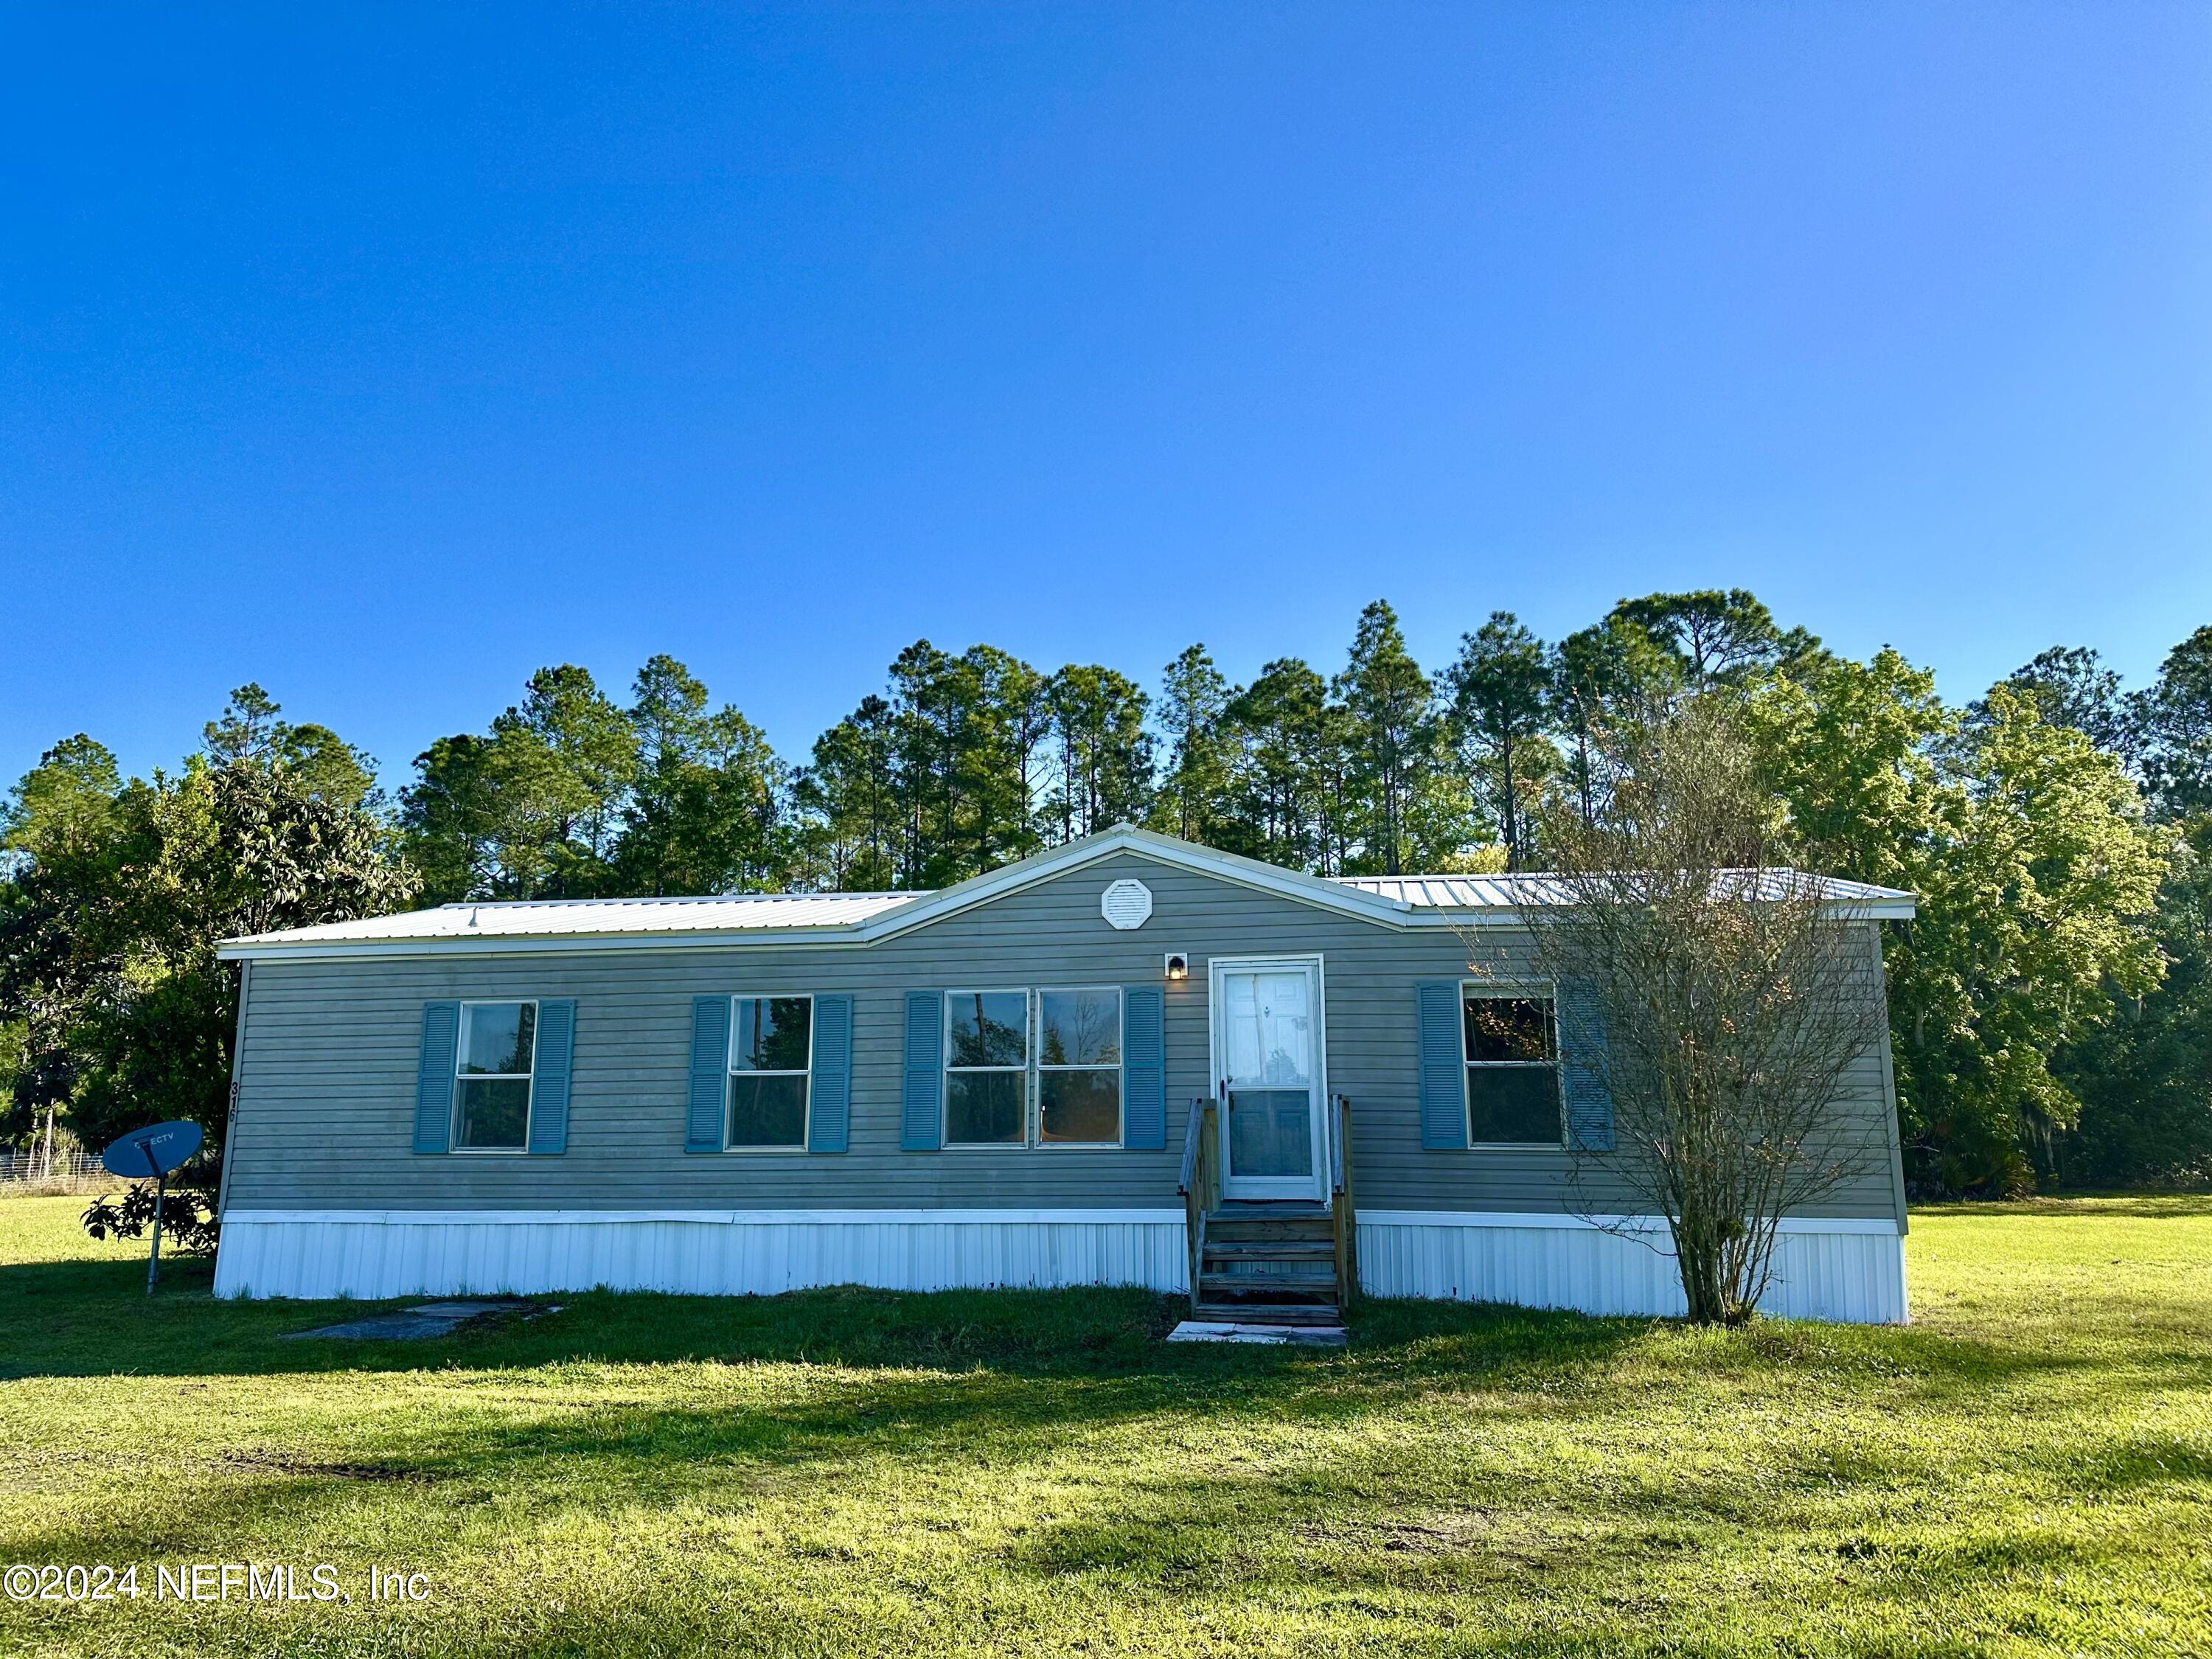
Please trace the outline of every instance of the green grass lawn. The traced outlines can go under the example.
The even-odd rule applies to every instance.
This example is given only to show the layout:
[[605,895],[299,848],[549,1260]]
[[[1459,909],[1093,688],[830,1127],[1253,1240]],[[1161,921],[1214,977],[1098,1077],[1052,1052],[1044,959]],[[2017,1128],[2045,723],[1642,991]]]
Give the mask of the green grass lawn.
[[[0,1562],[139,1565],[143,1595],[96,1605],[0,1602],[0,1652],[32,1654],[991,1653],[2212,1653],[2212,1201],[2112,1200],[1948,1210],[1916,1216],[1909,1256],[1917,1323],[1907,1330],[1771,1324],[1739,1334],[1495,1308],[1370,1304],[1341,1354],[1162,1346],[1176,1304],[1143,1293],[811,1293],[766,1301],[586,1295],[539,1319],[416,1346],[283,1341],[281,1334],[339,1316],[333,1304],[213,1303],[204,1266],[182,1264],[149,1304],[139,1249],[89,1244],[73,1226],[82,1200],[0,1201]],[[336,1565],[349,1603],[154,1602],[154,1565],[230,1562]],[[427,1601],[368,1601],[371,1565],[427,1573]]]

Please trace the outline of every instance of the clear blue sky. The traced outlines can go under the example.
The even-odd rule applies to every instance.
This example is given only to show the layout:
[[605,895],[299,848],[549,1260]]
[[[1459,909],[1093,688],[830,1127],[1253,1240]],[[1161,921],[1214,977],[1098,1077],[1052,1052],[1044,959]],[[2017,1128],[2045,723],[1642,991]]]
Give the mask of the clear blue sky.
[[1501,606],[1553,638],[1632,592],[1739,584],[1853,654],[1894,641],[1961,697],[2050,643],[2094,643],[2136,682],[2212,609],[2212,19],[2204,5],[1915,4],[423,8],[330,21],[320,6],[186,16],[181,9],[12,8],[0,30],[0,782],[81,728],[139,769],[173,761],[245,679],[375,751],[392,782],[434,735],[483,726],[540,663],[580,661],[618,690],[648,653],[675,653],[797,757],[917,635],[1142,674],[1198,638],[1238,678],[1279,653],[1338,666],[1361,604],[1390,597],[1425,663]]

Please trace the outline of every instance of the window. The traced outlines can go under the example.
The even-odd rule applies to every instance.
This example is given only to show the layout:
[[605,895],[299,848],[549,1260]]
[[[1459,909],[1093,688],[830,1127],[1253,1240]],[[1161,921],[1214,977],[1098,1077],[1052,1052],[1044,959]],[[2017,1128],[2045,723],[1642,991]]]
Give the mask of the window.
[[1122,1006],[1120,989],[1109,988],[947,993],[944,1144],[949,1146],[1117,1146],[1122,1140]]
[[1463,1026],[1470,1145],[1557,1146],[1562,1144],[1564,1117],[1552,996],[1523,989],[1485,989],[1463,991]]
[[730,1149],[803,1149],[805,1143],[810,1090],[812,999],[804,996],[733,998],[725,1146]]
[[537,1007],[535,1002],[465,1003],[458,1052],[453,1147],[458,1151],[521,1152],[526,1150],[534,1054]]
[[947,1146],[1023,1144],[1026,1138],[1030,997],[1026,990],[948,993],[944,1138]]
[[1118,1145],[1121,1139],[1121,997],[1118,988],[1041,990],[1037,994],[1038,1139],[1040,1144]]

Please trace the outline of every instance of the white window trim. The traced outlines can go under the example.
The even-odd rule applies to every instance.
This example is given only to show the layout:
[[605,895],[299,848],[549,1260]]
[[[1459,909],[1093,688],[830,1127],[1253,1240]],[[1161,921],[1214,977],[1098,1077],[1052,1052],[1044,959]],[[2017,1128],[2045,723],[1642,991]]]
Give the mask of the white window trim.
[[[732,993],[729,1001],[721,1117],[722,1151],[726,1153],[779,1156],[805,1155],[811,1142],[812,1110],[816,1101],[811,1080],[815,1065],[817,994],[811,992],[756,992]],[[805,1000],[809,1005],[809,1034],[806,1067],[803,1073],[789,1071],[739,1073],[733,1064],[739,1026],[737,1006],[741,1001]],[[806,1080],[806,1104],[800,1139],[795,1145],[733,1145],[729,1139],[732,1102],[732,1080],[739,1076],[804,1076]]]
[[[1123,1151],[1126,1145],[1126,994],[1120,985],[1055,985],[1037,987],[1033,992],[1034,1009],[1032,1022],[1036,1033],[1031,1068],[1036,1078],[1031,1146],[1049,1152]],[[1109,991],[1115,997],[1117,1013],[1116,1062],[1114,1066],[1070,1064],[1047,1066],[1042,1060],[1042,1002],[1047,994],[1088,993]],[[1046,1072],[1102,1072],[1110,1069],[1115,1073],[1117,1091],[1117,1133],[1114,1140],[1096,1142],[1048,1141],[1042,1138],[1042,1078]]]
[[[1461,1074],[1468,1151],[1544,1155],[1568,1149],[1564,1060],[1559,1042],[1556,982],[1547,980],[1513,981],[1462,980],[1457,1018],[1462,1049]],[[1559,1106],[1559,1133],[1557,1142],[1528,1141],[1476,1141],[1474,1138],[1469,1073],[1477,1066],[1497,1070],[1548,1068],[1553,1073]],[[1490,1000],[1526,1000],[1540,995],[1550,1006],[1552,1060],[1548,1061],[1475,1061],[1467,1054],[1465,1001],[1472,997]]]
[[[940,1033],[941,1054],[939,1069],[939,1146],[942,1151],[994,1152],[1024,1149],[1030,1145],[1033,1093],[1030,1080],[1034,1075],[1036,1043],[1036,1003],[1033,991],[1028,987],[967,987],[943,992],[944,1013]],[[952,1058],[953,1000],[957,997],[996,996],[1018,994],[1024,1000],[1024,1032],[1025,1057],[1020,1066],[955,1066]],[[1023,1131],[1019,1139],[955,1143],[950,1137],[950,1078],[957,1073],[976,1075],[1012,1073],[1023,1078]]]
[[[462,1001],[457,1026],[453,1085],[449,1100],[448,1155],[501,1157],[528,1155],[532,1115],[534,1110],[538,1000],[534,998],[492,998]],[[531,1071],[527,1073],[468,1073],[460,1070],[467,1051],[470,1012],[477,1006],[528,1006],[532,1011]],[[471,1147],[461,1146],[461,1084],[465,1081],[514,1080],[522,1077],[529,1085],[522,1144],[510,1147]]]

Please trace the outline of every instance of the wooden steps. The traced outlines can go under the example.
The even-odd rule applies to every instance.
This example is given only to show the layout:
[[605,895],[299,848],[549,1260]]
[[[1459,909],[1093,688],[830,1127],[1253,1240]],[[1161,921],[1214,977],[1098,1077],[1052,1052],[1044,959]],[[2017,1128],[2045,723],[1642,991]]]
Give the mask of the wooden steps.
[[1194,1328],[1234,1328],[1249,1334],[1241,1337],[1194,1336],[1186,1340],[1267,1340],[1267,1329],[1328,1328],[1339,1342],[1348,1301],[1357,1290],[1356,1226],[1352,1184],[1351,1104],[1340,1095],[1328,1101],[1328,1178],[1319,1201],[1259,1201],[1225,1199],[1219,1152],[1219,1109],[1216,1102],[1200,1098],[1191,1101],[1178,1191],[1184,1201]]
[[1343,1318],[1344,1296],[1338,1277],[1334,1213],[1331,1207],[1315,1203],[1223,1202],[1206,1214],[1200,1250],[1200,1275],[1193,1306],[1194,1318],[1253,1325],[1336,1326]]

